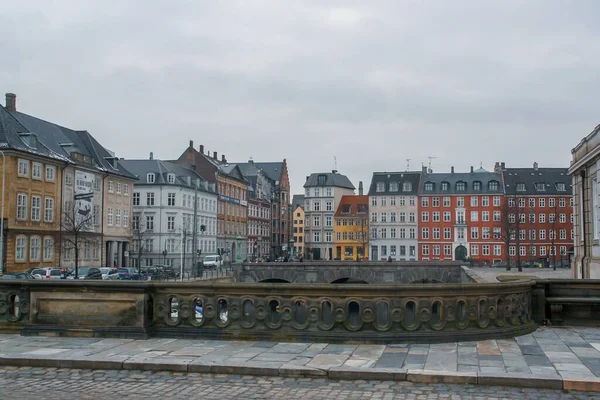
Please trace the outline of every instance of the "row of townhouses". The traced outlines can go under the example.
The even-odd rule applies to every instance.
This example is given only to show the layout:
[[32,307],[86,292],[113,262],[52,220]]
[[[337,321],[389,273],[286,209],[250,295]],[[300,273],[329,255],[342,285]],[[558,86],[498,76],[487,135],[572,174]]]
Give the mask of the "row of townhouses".
[[419,172],[374,172],[368,194],[364,195],[361,181],[358,195],[354,195],[355,187],[347,177],[337,172],[313,174],[306,179],[304,195],[294,195],[293,227],[296,252],[310,259],[343,260],[469,260],[477,264],[512,263],[553,263],[567,265],[572,254],[575,235],[571,178],[566,168],[539,168],[536,162],[531,168],[507,168],[505,163],[497,163],[492,171],[471,168],[470,172],[455,172],[453,167],[448,173],[435,172],[425,167]]
[[79,266],[108,266],[133,267],[163,264],[174,266],[188,265],[206,255],[220,254],[227,260],[238,262],[248,259],[273,258],[289,254],[291,226],[290,186],[286,160],[279,162],[256,162],[230,163],[222,156],[204,150],[203,144],[195,149],[192,140],[177,160],[159,160],[151,153],[149,159],[135,160],[119,158],[100,144],[89,132],[70,129],[17,111],[15,95],[8,93],[5,106],[0,106],[0,148],[3,158],[3,223],[2,270],[12,272],[37,267],[73,267],[77,258]]

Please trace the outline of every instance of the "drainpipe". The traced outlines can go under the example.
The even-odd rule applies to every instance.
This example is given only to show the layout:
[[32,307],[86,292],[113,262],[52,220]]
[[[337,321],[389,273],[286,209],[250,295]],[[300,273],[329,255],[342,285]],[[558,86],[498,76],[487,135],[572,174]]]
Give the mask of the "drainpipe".
[[585,195],[585,189],[586,175],[585,170],[580,171],[580,175],[582,182],[581,193],[581,197],[580,201],[582,202],[582,210],[581,221],[583,229],[583,253],[581,261],[581,275],[582,279],[585,279],[585,260],[587,256],[587,241],[586,222],[586,218]]

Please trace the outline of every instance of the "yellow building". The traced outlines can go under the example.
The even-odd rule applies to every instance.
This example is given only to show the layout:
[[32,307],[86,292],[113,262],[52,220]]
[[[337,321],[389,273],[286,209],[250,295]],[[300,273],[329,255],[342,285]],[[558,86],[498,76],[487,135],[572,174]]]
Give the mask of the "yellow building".
[[304,256],[304,234],[305,214],[303,206],[299,205],[293,210],[292,220],[293,226],[294,250],[294,255],[299,258]]
[[368,195],[344,195],[341,199],[338,207],[334,216],[334,260],[357,260],[368,259],[369,232],[368,205]]

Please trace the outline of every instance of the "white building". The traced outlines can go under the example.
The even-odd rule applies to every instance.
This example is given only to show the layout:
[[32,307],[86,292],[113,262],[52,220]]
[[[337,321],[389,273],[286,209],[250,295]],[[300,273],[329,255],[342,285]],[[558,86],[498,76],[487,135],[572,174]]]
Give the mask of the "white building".
[[[185,267],[192,266],[193,251],[198,251],[200,258],[206,255],[217,253],[217,197],[214,184],[209,183],[194,171],[170,162],[154,160],[151,153],[149,160],[124,160],[120,162],[140,180],[135,183],[133,194],[133,238],[130,257],[132,267],[136,267],[140,264],[147,266],[164,264],[179,268],[183,257]],[[194,202],[196,202],[196,231],[197,243],[193,244],[194,214]]]
[[369,190],[370,233],[370,259],[374,261],[381,260],[388,260],[391,256],[391,260],[418,260],[418,192],[421,172],[374,172]]
[[308,176],[304,186],[305,190],[305,201],[304,205],[305,215],[305,251],[307,258],[317,260],[333,260],[334,236],[334,215],[336,210],[343,195],[353,195],[355,187],[347,177],[334,170],[330,173],[314,173]]

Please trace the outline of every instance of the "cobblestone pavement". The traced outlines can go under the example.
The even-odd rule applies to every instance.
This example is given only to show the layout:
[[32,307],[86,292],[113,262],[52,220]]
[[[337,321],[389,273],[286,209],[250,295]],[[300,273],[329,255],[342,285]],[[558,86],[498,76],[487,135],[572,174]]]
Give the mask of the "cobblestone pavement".
[[572,272],[570,268],[559,268],[555,271],[551,268],[523,268],[523,272],[519,272],[514,266],[509,272],[504,268],[476,267],[470,267],[471,270],[486,281],[494,283],[498,283],[497,276],[500,275],[525,275],[530,276],[532,275],[544,279],[572,279]]
[[297,398],[334,400],[339,399],[403,399],[426,400],[443,399],[512,399],[599,399],[598,394],[551,390],[525,389],[466,385],[422,384],[406,382],[362,381],[333,381],[328,379],[267,377],[143,371],[86,370],[20,367],[2,367],[0,371],[0,399],[45,399],[49,400],[70,398],[77,399],[152,399],[165,398],[186,399],[190,398],[215,399],[293,399]]
[[355,345],[349,344],[255,342],[153,338],[146,340],[89,338],[28,337],[16,335],[0,335],[0,358],[8,358],[113,361],[122,364],[125,370],[127,363],[178,364],[230,364],[279,369],[298,366],[320,370],[342,367],[366,369],[379,368],[476,373],[492,373],[526,375],[599,380],[600,374],[600,328],[540,328],[534,333],[510,339],[438,344]]

